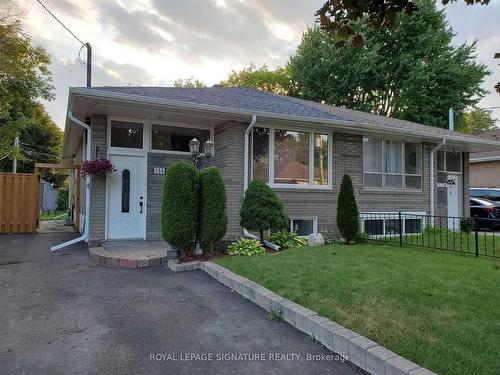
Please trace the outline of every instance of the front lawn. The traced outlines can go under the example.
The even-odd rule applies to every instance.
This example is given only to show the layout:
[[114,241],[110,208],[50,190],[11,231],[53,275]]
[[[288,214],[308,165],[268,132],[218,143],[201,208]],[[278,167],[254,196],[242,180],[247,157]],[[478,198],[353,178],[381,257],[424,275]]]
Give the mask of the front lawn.
[[290,299],[358,332],[425,367],[442,374],[500,374],[500,261],[440,251],[369,243],[365,245],[339,246],[327,246],[319,248],[299,248],[272,254],[264,254],[251,257],[229,257],[218,259],[217,263],[272,290],[283,297]]

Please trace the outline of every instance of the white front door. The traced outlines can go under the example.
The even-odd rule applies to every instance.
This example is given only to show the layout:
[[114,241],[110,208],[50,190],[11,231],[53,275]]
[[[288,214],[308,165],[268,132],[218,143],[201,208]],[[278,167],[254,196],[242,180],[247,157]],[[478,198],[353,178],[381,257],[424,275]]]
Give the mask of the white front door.
[[130,156],[114,155],[109,158],[117,170],[107,177],[108,195],[107,224],[107,239],[140,239],[144,238],[145,216],[145,185],[146,173],[143,156]]
[[[462,217],[462,210],[461,187],[461,175],[457,174],[448,174],[447,179],[447,195],[448,217]],[[457,229],[457,226],[455,224],[456,220],[448,220],[448,225],[449,229]]]

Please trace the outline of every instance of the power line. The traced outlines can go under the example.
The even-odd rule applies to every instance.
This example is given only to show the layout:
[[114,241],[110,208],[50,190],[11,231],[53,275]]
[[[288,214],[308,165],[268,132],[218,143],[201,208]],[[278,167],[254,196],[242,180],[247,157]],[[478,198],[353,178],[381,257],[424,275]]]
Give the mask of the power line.
[[83,45],[87,44],[85,43],[75,35],[72,31],[49,10],[40,0],[37,0],[37,1],[53,18],[62,26],[76,39]]

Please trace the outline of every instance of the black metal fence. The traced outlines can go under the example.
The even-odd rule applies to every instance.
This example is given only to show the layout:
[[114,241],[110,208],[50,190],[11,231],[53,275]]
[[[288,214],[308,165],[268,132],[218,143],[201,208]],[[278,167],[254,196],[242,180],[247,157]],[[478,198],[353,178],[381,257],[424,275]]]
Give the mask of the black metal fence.
[[361,230],[369,239],[373,240],[396,243],[400,245],[409,245],[473,254],[477,256],[500,257],[500,219],[472,217],[468,218],[404,213],[367,213],[361,214]]

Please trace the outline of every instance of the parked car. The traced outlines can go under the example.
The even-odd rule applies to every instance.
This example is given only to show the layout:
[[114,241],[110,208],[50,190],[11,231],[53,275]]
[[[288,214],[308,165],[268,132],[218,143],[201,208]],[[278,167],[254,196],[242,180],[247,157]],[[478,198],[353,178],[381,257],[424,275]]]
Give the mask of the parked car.
[[470,216],[472,217],[477,216],[480,229],[486,228],[492,230],[496,230],[500,229],[500,202],[491,201],[487,199],[470,197]]
[[470,191],[470,196],[472,197],[479,198],[483,198],[494,201],[500,201],[500,189],[496,188],[471,188]]

